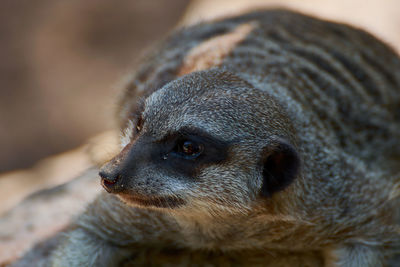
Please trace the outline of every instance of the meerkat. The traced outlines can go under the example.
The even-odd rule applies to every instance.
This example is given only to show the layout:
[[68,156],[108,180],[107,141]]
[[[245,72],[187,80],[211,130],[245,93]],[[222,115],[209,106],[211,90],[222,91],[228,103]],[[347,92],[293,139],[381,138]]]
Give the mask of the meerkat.
[[366,32],[346,25],[329,22],[286,10],[277,9],[249,13],[240,16],[203,23],[175,31],[147,56],[128,85],[119,103],[118,118],[122,132],[121,145],[123,150],[100,170],[101,183],[105,190],[73,224],[51,258],[51,266],[135,266],[139,265],[224,266],[236,265],[253,266],[384,266],[390,256],[398,252],[400,247],[399,208],[398,204],[400,168],[400,60],[393,50]]

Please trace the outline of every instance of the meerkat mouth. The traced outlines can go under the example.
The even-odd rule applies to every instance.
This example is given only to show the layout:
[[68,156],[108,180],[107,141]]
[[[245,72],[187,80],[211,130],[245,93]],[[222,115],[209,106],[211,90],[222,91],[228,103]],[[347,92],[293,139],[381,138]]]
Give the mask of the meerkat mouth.
[[123,193],[121,193],[117,195],[124,201],[128,203],[146,207],[167,208],[173,209],[182,206],[187,202],[181,198],[174,196],[169,196],[151,197],[140,195],[135,194],[135,195]]

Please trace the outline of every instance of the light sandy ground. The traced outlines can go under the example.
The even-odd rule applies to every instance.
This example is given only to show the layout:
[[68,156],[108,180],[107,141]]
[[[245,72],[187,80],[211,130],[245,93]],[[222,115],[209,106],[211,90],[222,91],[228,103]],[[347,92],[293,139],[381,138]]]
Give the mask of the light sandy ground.
[[0,216],[6,211],[15,205],[30,194],[36,191],[56,186],[67,182],[76,177],[89,168],[93,166],[98,166],[105,162],[118,152],[119,147],[117,142],[118,134],[112,131],[108,131],[98,135],[90,139],[87,144],[70,151],[65,152],[58,155],[47,158],[39,162],[31,169],[20,170],[7,173],[0,175],[0,197],[2,205],[0,207]]

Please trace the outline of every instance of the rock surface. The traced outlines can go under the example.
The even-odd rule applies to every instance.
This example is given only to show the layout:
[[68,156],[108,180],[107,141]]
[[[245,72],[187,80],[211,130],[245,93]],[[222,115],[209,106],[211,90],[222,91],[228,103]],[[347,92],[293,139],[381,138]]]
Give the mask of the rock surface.
[[[0,219],[0,266],[6,265],[14,261],[23,255],[37,244],[39,244],[34,253],[30,257],[31,266],[41,266],[33,262],[39,263],[52,246],[54,239],[52,239],[57,233],[66,228],[71,220],[78,214],[83,211],[85,207],[101,190],[97,173],[97,168],[90,168],[78,177],[67,183],[49,189],[45,189],[32,194],[14,208],[3,215]],[[28,265],[18,265],[21,266],[30,266]]]

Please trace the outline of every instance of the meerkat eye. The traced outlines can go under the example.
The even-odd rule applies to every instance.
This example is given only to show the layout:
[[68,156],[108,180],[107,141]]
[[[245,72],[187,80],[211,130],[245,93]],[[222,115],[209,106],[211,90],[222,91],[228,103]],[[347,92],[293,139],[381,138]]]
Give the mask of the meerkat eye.
[[191,141],[185,141],[182,145],[182,152],[186,154],[187,155],[193,155],[199,153],[201,149],[200,145]]
[[203,152],[204,146],[191,140],[181,140],[179,141],[174,149],[174,152],[188,159],[192,159],[196,158]]

